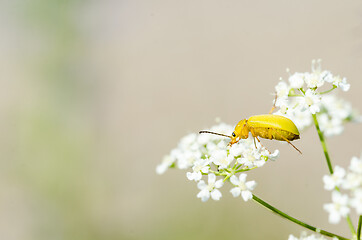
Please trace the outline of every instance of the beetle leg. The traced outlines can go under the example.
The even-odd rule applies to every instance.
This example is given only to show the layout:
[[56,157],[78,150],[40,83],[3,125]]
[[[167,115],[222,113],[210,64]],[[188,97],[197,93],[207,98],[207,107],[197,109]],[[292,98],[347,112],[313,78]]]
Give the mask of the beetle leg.
[[276,105],[277,97],[277,93],[275,93],[275,97],[273,105],[269,113],[270,114],[272,114],[273,110],[274,111],[276,107],[275,103]]
[[257,136],[254,131],[253,128],[250,128],[250,133],[252,134],[254,142],[255,147],[257,150],[257,147],[255,139],[257,139],[259,142],[260,144],[260,141],[257,137]]
[[[266,149],[271,155],[271,152],[266,148],[265,148],[257,136],[255,136],[254,141],[255,144],[255,137],[257,139],[259,143],[262,147],[262,148]],[[257,149],[256,145],[255,146]]]
[[286,138],[285,137],[278,133],[275,134],[277,134],[284,140],[294,148],[301,154],[303,153],[296,147]]

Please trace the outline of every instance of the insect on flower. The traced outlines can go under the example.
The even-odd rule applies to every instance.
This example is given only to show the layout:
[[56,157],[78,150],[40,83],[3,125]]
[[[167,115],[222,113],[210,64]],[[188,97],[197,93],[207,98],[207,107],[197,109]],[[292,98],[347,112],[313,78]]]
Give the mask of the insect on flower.
[[254,138],[255,148],[256,146],[255,140],[256,138],[261,145],[261,143],[258,137],[272,140],[273,139],[281,141],[285,141],[297,150],[301,154],[302,154],[300,150],[293,145],[290,141],[292,141],[301,138],[298,130],[294,123],[289,119],[285,117],[271,114],[275,107],[274,105],[269,114],[252,116],[248,119],[244,119],[239,122],[236,126],[234,131],[231,136],[226,135],[218,133],[207,131],[201,131],[198,133],[209,133],[231,138],[229,145],[230,146],[236,143],[241,139],[245,139],[248,138],[250,132]]

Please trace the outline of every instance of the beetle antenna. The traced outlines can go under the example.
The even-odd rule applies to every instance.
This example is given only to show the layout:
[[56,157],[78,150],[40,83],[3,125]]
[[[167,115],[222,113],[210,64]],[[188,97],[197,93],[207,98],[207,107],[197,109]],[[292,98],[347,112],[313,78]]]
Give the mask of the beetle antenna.
[[210,131],[199,131],[199,134],[204,133],[206,133],[218,135],[230,138],[231,138],[233,137],[224,134],[212,132]]

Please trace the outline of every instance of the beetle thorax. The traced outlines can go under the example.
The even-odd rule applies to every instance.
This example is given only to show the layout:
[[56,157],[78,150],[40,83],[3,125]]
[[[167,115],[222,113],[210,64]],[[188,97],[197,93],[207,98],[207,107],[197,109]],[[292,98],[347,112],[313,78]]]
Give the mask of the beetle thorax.
[[249,132],[249,128],[247,122],[247,121],[248,120],[244,119],[240,121],[236,126],[234,131],[237,137],[242,138],[240,139],[244,139],[248,138]]

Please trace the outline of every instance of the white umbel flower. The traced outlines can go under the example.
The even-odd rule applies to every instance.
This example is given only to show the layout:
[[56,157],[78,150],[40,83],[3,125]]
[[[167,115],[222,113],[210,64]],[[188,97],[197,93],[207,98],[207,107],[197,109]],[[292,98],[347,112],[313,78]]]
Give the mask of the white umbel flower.
[[230,191],[234,197],[237,197],[241,195],[241,196],[244,200],[245,201],[251,200],[253,196],[251,191],[255,188],[256,184],[256,182],[254,181],[250,181],[246,182],[246,180],[247,174],[241,173],[238,179],[235,175],[231,176],[230,180],[232,184],[236,186],[237,187],[232,188]]
[[202,173],[208,173],[210,168],[208,164],[209,164],[209,160],[206,160],[200,159],[196,161],[195,161],[194,165],[192,168],[193,172],[187,172],[187,178],[190,180],[200,181],[202,177]]
[[248,149],[248,150],[243,152],[243,156],[242,157],[238,159],[238,163],[243,164],[243,165],[249,167],[247,168],[259,167],[263,166],[265,163],[265,159],[262,158],[261,155],[260,151],[257,149]]
[[330,213],[329,214],[329,221],[331,224],[335,224],[339,223],[342,217],[346,217],[349,212],[350,212],[350,208],[348,206],[349,199],[347,195],[341,193],[333,190],[332,195],[332,203],[324,204],[324,210],[325,210]]
[[358,173],[362,175],[362,157],[360,158],[356,157],[352,157],[349,169],[353,172]]
[[362,215],[362,189],[360,188],[354,191],[353,190],[353,194],[352,198],[350,202],[351,206],[354,208],[358,215]]
[[200,190],[201,190],[197,195],[198,198],[202,198],[200,199],[204,202],[207,201],[210,197],[210,195],[213,200],[218,200],[220,199],[222,195],[220,191],[216,188],[221,188],[223,185],[223,180],[221,179],[216,181],[216,177],[215,174],[212,173],[208,175],[208,184],[205,183],[205,181],[201,180],[197,185]]
[[305,81],[308,87],[311,88],[317,88],[323,86],[323,85],[325,82],[322,76],[319,72],[315,72],[311,73],[306,73],[305,76]]
[[301,97],[301,102],[304,106],[308,107],[310,112],[313,114],[314,114],[320,111],[320,109],[319,104],[321,100],[321,96],[311,89],[308,89],[305,93],[304,97],[302,99]]
[[234,159],[232,156],[228,157],[227,152],[228,151],[222,150],[216,150],[212,155],[210,158],[210,161],[214,163],[214,164],[219,166],[218,169],[223,169],[228,167],[229,165]]
[[320,130],[324,133],[324,135],[328,137],[341,134],[343,132],[344,128],[343,123],[343,119],[337,118],[332,118],[327,115],[329,114],[320,114],[322,115],[318,116],[318,121],[320,126]]
[[282,108],[282,107],[286,107],[288,104],[288,96],[290,89],[290,88],[286,82],[282,81],[281,81],[275,86],[275,90],[278,97],[277,98],[276,103],[275,101],[275,106]]
[[334,77],[332,82],[333,84],[334,85],[339,88],[343,91],[348,91],[350,88],[350,84],[348,83],[347,82],[346,78],[342,78],[339,76],[335,76],[337,77]]
[[346,172],[343,167],[337,166],[336,166],[332,175],[325,175],[323,178],[324,184],[324,188],[327,190],[332,190],[336,187],[338,187],[343,183]]
[[280,98],[284,98],[288,97],[288,96],[290,89],[290,88],[286,82],[282,81],[280,81],[275,87],[276,93],[279,99]]
[[346,189],[353,191],[357,191],[360,189],[362,189],[362,158],[358,158],[354,156],[355,157],[352,157],[348,172],[342,186],[345,190]]
[[159,164],[156,168],[156,173],[161,175],[162,174],[176,161],[176,158],[175,158],[170,155],[166,155],[166,157],[165,155],[161,163],[162,164]]
[[292,235],[289,235],[288,240],[327,240],[326,238],[321,235],[317,235],[313,234],[309,235],[305,232],[302,232],[299,238]]
[[306,74],[300,73],[297,72],[290,76],[288,80],[289,80],[290,86],[293,88],[299,89],[300,88],[304,85],[304,80],[305,76],[304,75]]
[[[351,121],[357,122],[362,121],[362,117],[356,112],[348,102],[328,93],[336,88],[346,91],[350,88],[350,84],[347,83],[346,78],[335,76],[328,70],[322,70],[320,59],[312,61],[312,72],[297,72],[289,76],[288,83],[281,81],[275,86],[276,93],[278,98],[275,104],[279,109],[275,114],[281,115],[289,118],[293,121],[300,131],[302,131],[313,123],[311,114],[315,114],[322,115],[319,123],[321,129],[327,137],[341,134],[344,129],[344,123]],[[327,91],[321,92],[317,89],[326,83],[329,83],[330,87]]]

